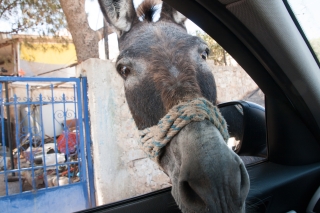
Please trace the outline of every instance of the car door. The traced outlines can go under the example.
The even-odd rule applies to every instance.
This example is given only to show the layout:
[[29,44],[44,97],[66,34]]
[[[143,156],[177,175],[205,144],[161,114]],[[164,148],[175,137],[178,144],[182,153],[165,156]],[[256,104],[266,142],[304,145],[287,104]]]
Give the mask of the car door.
[[[228,51],[253,79],[264,93],[266,97],[265,108],[265,117],[267,156],[266,160],[247,166],[251,184],[250,190],[247,200],[247,212],[268,212],[277,213],[293,211],[300,212],[305,212],[311,199],[320,185],[320,76],[319,61],[311,49],[294,17],[289,4],[285,1],[245,0],[164,0],[190,19],[216,40],[222,47]],[[134,198],[84,211],[87,212],[180,212],[170,194],[170,188]],[[316,201],[312,211],[319,212],[318,206]]]
[[184,2],[182,7],[182,1],[169,1],[172,5],[201,27],[228,51],[255,81],[266,95],[266,116],[268,160],[262,163],[247,167],[251,182],[251,188],[247,199],[248,211],[259,212],[287,212],[291,210],[298,212],[305,212],[309,202],[320,184],[319,173],[320,147],[319,126],[320,122],[319,109],[320,89],[320,73],[318,60],[309,48],[301,33],[297,27],[287,2],[279,1],[247,1],[225,0],[215,1],[197,0]]

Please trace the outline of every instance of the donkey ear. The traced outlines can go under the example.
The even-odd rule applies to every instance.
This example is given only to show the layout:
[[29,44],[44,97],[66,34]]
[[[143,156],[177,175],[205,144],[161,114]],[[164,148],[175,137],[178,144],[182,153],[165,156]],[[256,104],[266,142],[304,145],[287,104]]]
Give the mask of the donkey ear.
[[171,20],[180,25],[184,27],[185,29],[185,22],[187,19],[186,17],[176,10],[174,9],[170,6],[164,2],[163,1],[161,15],[161,19],[167,19]]
[[101,10],[106,20],[114,29],[118,35],[119,36],[121,36],[123,32],[126,32],[130,30],[132,26],[133,22],[137,17],[135,11],[132,0],[98,0],[101,8]]

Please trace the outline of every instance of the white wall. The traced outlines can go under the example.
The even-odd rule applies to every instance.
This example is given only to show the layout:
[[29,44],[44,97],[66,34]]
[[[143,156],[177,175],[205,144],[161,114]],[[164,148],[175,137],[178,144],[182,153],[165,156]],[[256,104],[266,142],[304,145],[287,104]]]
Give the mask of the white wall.
[[151,161],[139,147],[138,142],[139,139],[137,129],[131,115],[125,99],[122,79],[118,75],[115,70],[113,63],[105,60],[94,59],[90,59],[77,66],[77,75],[87,76],[88,80],[88,91],[91,131],[91,136],[93,147],[94,177],[97,205],[100,205],[121,200],[170,186],[169,179],[158,167],[155,163]]

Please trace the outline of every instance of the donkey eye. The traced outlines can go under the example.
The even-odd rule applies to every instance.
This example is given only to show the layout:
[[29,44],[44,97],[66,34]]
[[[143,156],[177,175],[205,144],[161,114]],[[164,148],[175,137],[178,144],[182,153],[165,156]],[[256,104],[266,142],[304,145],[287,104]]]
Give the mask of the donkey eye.
[[119,69],[119,74],[125,79],[126,79],[128,75],[129,75],[131,71],[130,68],[129,68],[125,66],[120,66]]
[[202,59],[206,60],[208,58],[209,50],[207,49],[201,53],[201,55]]

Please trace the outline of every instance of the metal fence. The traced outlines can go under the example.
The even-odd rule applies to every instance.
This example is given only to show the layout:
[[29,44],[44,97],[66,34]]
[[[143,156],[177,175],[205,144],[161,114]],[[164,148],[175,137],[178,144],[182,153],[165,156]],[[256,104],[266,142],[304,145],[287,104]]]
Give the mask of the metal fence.
[[[75,198],[75,208],[68,206],[68,210],[79,210],[79,202],[85,201],[85,208],[94,206],[94,196],[92,174],[92,165],[90,149],[89,124],[86,97],[86,78],[83,82],[84,93],[82,93],[81,82],[79,78],[26,78],[0,77],[0,84],[0,146],[0,204],[2,198],[10,198],[11,195],[29,197],[33,193],[32,200],[37,198],[33,195],[42,191],[56,190],[54,197],[64,187],[68,186],[68,190],[78,190],[80,184],[82,199]],[[46,193],[42,196],[50,197],[50,193]],[[61,196],[65,195],[65,192],[61,192]]]

